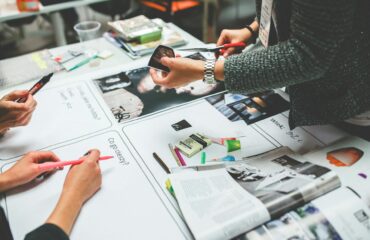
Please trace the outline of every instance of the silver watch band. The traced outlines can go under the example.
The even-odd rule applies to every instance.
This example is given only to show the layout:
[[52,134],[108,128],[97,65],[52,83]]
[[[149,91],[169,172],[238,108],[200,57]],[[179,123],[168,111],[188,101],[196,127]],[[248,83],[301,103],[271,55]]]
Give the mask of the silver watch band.
[[203,81],[208,84],[213,84],[217,83],[215,79],[214,73],[215,65],[215,59],[208,59],[205,61],[204,70],[204,77]]

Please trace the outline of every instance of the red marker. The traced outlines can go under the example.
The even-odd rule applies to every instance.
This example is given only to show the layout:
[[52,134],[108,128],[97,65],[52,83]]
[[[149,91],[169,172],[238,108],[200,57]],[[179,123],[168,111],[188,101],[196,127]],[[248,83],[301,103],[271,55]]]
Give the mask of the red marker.
[[[43,87],[47,84],[53,75],[53,73],[48,74],[50,75],[45,76],[39,81],[34,85],[33,85],[29,91],[29,94],[34,95]],[[27,99],[27,97],[23,97],[15,101],[19,103],[24,103]]]
[[[76,165],[81,163],[85,160],[83,159],[79,159],[77,160],[66,161],[54,162],[48,162],[42,163],[38,165],[40,171],[45,171],[58,168],[61,167],[69,165]],[[106,160],[114,158],[113,156],[103,156],[98,159],[99,160]]]

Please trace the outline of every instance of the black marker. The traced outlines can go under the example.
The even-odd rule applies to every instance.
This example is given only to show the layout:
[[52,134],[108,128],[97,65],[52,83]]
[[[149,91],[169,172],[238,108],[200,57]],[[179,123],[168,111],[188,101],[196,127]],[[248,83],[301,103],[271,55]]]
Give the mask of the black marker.
[[[50,75],[45,76],[39,81],[34,85],[31,88],[28,92],[30,93],[28,94],[34,95],[46,85],[49,81],[53,75],[53,73],[48,74]],[[23,103],[28,99],[25,97],[23,97],[15,101],[19,103]]]
[[170,174],[171,173],[169,169],[160,157],[155,153],[153,153],[153,156],[159,164],[167,174]]

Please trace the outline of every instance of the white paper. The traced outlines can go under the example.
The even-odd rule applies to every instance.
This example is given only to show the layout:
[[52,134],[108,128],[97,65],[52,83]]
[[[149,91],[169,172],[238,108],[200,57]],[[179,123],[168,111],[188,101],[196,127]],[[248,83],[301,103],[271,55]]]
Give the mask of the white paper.
[[37,107],[28,126],[15,128],[6,133],[4,137],[0,139],[0,159],[5,160],[19,156],[29,151],[39,150],[57,144],[71,140],[106,129],[112,126],[112,122],[108,118],[106,114],[95,98],[93,93],[88,85],[81,81],[80,82],[59,87],[41,90],[35,97],[38,103]]
[[[71,234],[71,239],[81,239],[98,240],[107,239],[111,240],[126,239],[187,239],[191,238],[180,218],[174,211],[165,205],[159,193],[155,190],[141,166],[131,155],[117,132],[111,131],[52,150],[63,160],[70,160],[78,158],[91,148],[99,148],[102,155],[113,155],[114,159],[99,162],[103,177],[102,188],[84,205]],[[37,186],[20,188],[7,194],[4,206],[8,213],[9,221],[15,240],[20,240],[24,238],[25,234],[43,224],[53,209],[61,192],[64,180],[69,167],[65,167],[63,171],[59,171]],[[6,164],[2,170],[8,168],[12,164]]]
[[298,127],[290,131],[288,120],[288,111],[283,113],[276,115],[258,122],[254,124],[255,128],[263,134],[265,134],[271,137],[273,142],[274,141],[284,146],[287,146],[297,153],[303,154],[314,149],[320,148],[332,143],[346,136],[343,132],[335,128],[330,126],[326,126]]

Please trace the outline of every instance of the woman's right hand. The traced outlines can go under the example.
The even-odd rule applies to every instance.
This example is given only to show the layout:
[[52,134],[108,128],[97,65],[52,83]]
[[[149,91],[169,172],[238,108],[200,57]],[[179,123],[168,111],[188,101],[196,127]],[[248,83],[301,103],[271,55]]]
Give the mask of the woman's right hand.
[[[31,120],[32,114],[36,107],[37,103],[29,92],[25,90],[18,91],[14,91],[8,94],[0,99],[0,134],[4,134],[9,128],[27,125]],[[24,97],[28,99],[23,103],[17,103],[16,100]]]
[[[216,45],[219,46],[229,43],[233,43],[242,42],[246,43],[252,36],[251,32],[246,28],[241,29],[233,30],[226,29],[222,31],[220,36],[217,41]],[[223,54],[225,58],[235,53],[236,53],[236,48],[227,48]]]
[[102,181],[102,177],[101,172],[99,165],[99,160],[100,154],[99,150],[90,150],[88,155],[83,157],[84,160],[81,164],[72,166],[69,171],[66,177],[62,193],[62,199],[64,195],[68,198],[72,198],[74,202],[75,200],[82,205],[84,203],[100,189]]
[[46,222],[56,225],[64,231],[68,236],[70,233],[74,223],[84,203],[99,190],[102,182],[102,177],[98,160],[101,153],[97,150],[91,150],[83,157],[84,161],[80,164],[71,167],[66,177],[63,188],[62,193],[56,206]]

